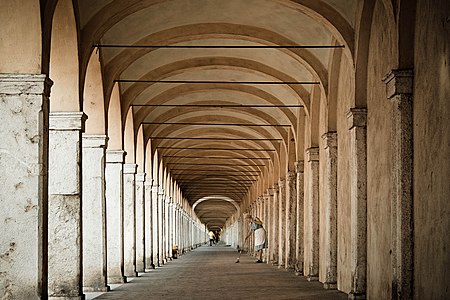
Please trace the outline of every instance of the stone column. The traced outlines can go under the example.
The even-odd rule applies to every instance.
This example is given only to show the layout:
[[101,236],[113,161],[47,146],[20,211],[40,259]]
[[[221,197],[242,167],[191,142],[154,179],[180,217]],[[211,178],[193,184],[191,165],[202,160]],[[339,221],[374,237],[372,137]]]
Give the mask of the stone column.
[[272,188],[268,188],[267,191],[267,214],[266,225],[268,241],[267,258],[267,263],[271,263],[271,254],[273,251],[272,239],[273,233],[272,234],[273,228],[273,220],[272,222],[273,214],[273,192]]
[[135,239],[136,247],[136,272],[145,272],[145,230],[145,189],[144,185],[146,173],[136,173],[136,206],[135,210],[136,218],[136,241]]
[[136,266],[136,234],[135,211],[135,194],[136,190],[135,181],[135,177],[137,168],[137,164],[124,164],[123,175],[124,186],[123,205],[124,247],[124,275],[127,277],[137,277]]
[[413,298],[414,254],[413,239],[414,241],[413,213],[413,107],[413,70],[392,70],[384,79],[386,86],[387,98],[393,102],[393,127],[391,137],[391,142],[393,146],[393,159],[392,176],[393,180],[391,204],[391,211],[392,258],[393,277],[392,282],[392,299],[409,299]]
[[297,196],[296,191],[297,179],[296,172],[292,171],[288,171],[286,178],[286,205],[285,220],[286,218],[285,241],[285,269],[295,269],[296,237],[296,214]]
[[309,281],[318,280],[319,266],[319,148],[315,147],[306,150],[308,173],[307,182],[308,188],[308,192],[304,209],[305,235],[306,242],[305,245],[305,259],[304,274]]
[[367,110],[364,108],[352,108],[347,114],[349,128],[351,141],[351,159],[350,163],[351,177],[351,235],[351,264],[352,280],[351,291],[349,295],[349,299],[365,299],[366,289],[367,251],[367,151],[366,129],[367,115]]
[[296,239],[295,246],[296,250],[295,257],[296,262],[295,265],[295,271],[296,275],[303,275],[304,259],[304,160],[295,163],[296,175],[296,199],[297,203],[296,208]]
[[279,230],[279,189],[278,184],[274,184],[273,189],[272,187],[273,195],[273,201],[272,206],[273,210],[272,223],[272,240],[271,242],[272,246],[270,249],[272,250],[270,259],[271,259],[273,265],[277,265],[278,263],[278,256],[279,250],[278,252]]
[[109,290],[107,283],[106,272],[107,268],[106,251],[107,247],[106,232],[106,207],[105,184],[105,166],[106,146],[108,138],[104,135],[87,135],[83,134],[82,141],[82,213],[83,235],[83,290],[86,292],[105,292]]
[[[270,197],[267,190],[267,192],[263,196],[263,212],[262,216],[265,230],[266,230],[266,233],[267,243],[269,243],[268,236],[269,229],[268,231],[269,225],[269,215],[268,211],[269,199]],[[268,263],[269,260],[268,249],[265,249],[263,255],[264,253],[264,262]]]
[[145,248],[145,269],[154,269],[155,267],[153,257],[154,256],[153,252],[154,246],[153,233],[154,229],[153,220],[153,195],[152,193],[153,179],[147,178],[144,184],[145,191],[144,220]]
[[49,96],[52,83],[44,74],[29,75],[9,74],[0,74],[0,108],[2,120],[0,131],[2,142],[0,146],[0,183],[0,217],[2,228],[0,239],[0,298],[5,299],[38,299],[47,293],[47,279],[46,275],[47,261],[47,246],[48,160],[48,126]]
[[123,268],[124,267],[123,254],[123,168],[124,158],[126,154],[124,150],[107,150],[106,155],[106,167],[105,171],[106,185],[106,212],[107,220],[106,224],[107,240],[107,279],[108,283],[125,283],[126,279]]
[[82,265],[81,196],[81,154],[82,134],[87,116],[82,112],[56,112],[50,113],[49,122],[49,189],[48,214],[48,287],[49,299],[80,299],[84,297],[82,291]]
[[325,278],[323,278],[324,288],[327,289],[337,289],[337,132],[328,132],[322,136],[324,144],[325,163],[323,185],[323,193],[324,223],[324,244],[319,246],[324,248],[324,258],[323,260],[325,272]]
[[158,229],[157,233],[158,237],[158,265],[160,266],[164,264],[165,263],[164,258],[164,246],[163,248],[164,240],[164,229],[163,225],[164,221],[164,210],[163,212],[164,206],[164,190],[160,187],[159,186],[158,197],[158,210],[157,208],[158,216]]
[[160,239],[159,232],[159,218],[160,220],[159,211],[159,187],[154,180],[152,188],[152,228],[153,250],[153,262],[156,266],[160,266],[160,262],[159,257],[160,257],[159,248]]
[[279,231],[278,232],[279,236],[278,238],[279,242],[278,253],[278,268],[284,268],[286,261],[285,262],[286,243],[285,239],[286,239],[286,187],[286,180],[282,178],[279,182],[279,223],[278,227]]

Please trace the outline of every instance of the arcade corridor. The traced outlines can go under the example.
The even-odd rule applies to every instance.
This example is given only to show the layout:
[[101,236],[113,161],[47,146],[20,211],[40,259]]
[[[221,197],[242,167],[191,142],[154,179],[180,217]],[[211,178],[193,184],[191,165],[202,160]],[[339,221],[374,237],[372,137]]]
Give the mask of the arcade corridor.
[[[105,293],[98,299],[122,299],[144,290],[159,299],[189,292],[210,298],[257,299],[260,294],[275,293],[269,299],[301,299],[304,292],[312,298],[342,296],[349,299],[406,300],[450,299],[450,0],[0,0],[0,300],[83,300],[85,293]],[[269,242],[258,266],[244,256],[241,264],[234,264],[237,246],[253,254]],[[209,241],[209,233],[218,235],[228,248],[197,248]],[[244,243],[252,219],[255,233]],[[182,253],[179,260],[172,260],[176,253]],[[119,286],[117,290],[107,292],[110,286]]]

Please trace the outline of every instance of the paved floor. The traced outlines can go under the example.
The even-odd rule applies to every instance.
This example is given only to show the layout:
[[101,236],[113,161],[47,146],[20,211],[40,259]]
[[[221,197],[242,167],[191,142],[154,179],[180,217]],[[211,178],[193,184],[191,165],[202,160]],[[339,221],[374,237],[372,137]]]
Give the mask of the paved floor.
[[238,254],[236,249],[223,246],[203,246],[176,259],[161,267],[143,274],[126,284],[114,286],[112,291],[98,295],[88,293],[86,298],[95,300],[108,299],[132,300],[141,299],[193,299],[197,300],[208,299],[272,299],[312,299],[316,300],[325,299],[347,299],[346,294],[336,291],[324,290],[319,282],[308,282],[304,277],[295,276],[294,272],[289,271],[265,264],[256,264],[254,258],[243,254],[240,259],[240,263],[235,263]]

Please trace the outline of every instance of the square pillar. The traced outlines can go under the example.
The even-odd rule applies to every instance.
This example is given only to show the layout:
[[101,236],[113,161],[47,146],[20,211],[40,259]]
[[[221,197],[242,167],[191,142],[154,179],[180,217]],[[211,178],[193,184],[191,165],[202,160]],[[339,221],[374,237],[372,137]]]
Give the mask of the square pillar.
[[297,203],[296,208],[296,230],[295,253],[295,275],[303,275],[304,259],[304,160],[295,162],[296,178],[296,199]]
[[348,124],[350,132],[351,146],[351,159],[350,163],[351,177],[350,187],[351,191],[350,197],[351,205],[351,270],[352,276],[351,291],[349,294],[349,299],[366,299],[367,248],[367,135],[367,131],[366,127],[367,121],[367,109],[363,108],[352,108],[347,114]]
[[153,181],[152,192],[152,234],[153,243],[152,241],[153,249],[153,263],[157,266],[161,266],[159,258],[160,257],[159,246],[160,242],[159,227],[159,218],[160,220],[159,211],[159,186],[154,183]]
[[391,141],[394,150],[392,174],[393,182],[392,186],[391,213],[392,218],[391,222],[392,250],[392,268],[393,272],[392,287],[392,298],[401,300],[413,298],[414,268],[414,249],[413,242],[414,238],[413,215],[413,137],[413,69],[407,69],[405,70],[392,70],[384,79],[387,97],[393,103],[393,127],[391,137]]
[[285,243],[286,252],[285,253],[285,269],[295,269],[296,235],[296,216],[297,196],[296,192],[297,176],[295,171],[289,171],[286,176],[286,212],[285,217],[286,221],[285,238],[286,238]]
[[273,260],[271,260],[272,255],[271,254],[273,251],[273,245],[271,244],[273,239],[273,190],[274,189],[270,188],[267,191],[267,217],[266,221],[267,227],[268,247],[266,254],[267,254],[267,263],[269,263]]
[[48,289],[49,299],[83,299],[82,286],[82,225],[81,184],[81,154],[82,134],[87,116],[82,112],[54,112],[49,115],[49,186],[48,219]]
[[106,167],[105,171],[106,185],[106,195],[107,231],[107,279],[108,283],[126,283],[126,277],[124,276],[124,272],[123,223],[123,165],[126,152],[122,150],[107,150],[106,155]]
[[160,266],[164,264],[165,263],[164,258],[164,212],[164,200],[165,202],[164,195],[165,197],[164,190],[160,187],[159,186],[158,197],[158,207],[157,211],[158,215],[158,229],[157,233],[158,239],[158,266]]
[[[273,265],[277,265],[278,263],[278,257],[279,227],[279,189],[278,184],[275,184],[272,189],[273,193],[273,201],[272,206],[273,210],[272,221],[272,240],[270,244],[269,243],[269,249],[271,249],[271,254],[270,258]],[[270,246],[271,243],[272,246]]]
[[286,228],[286,217],[285,219],[286,213],[286,180],[282,178],[279,182],[279,201],[278,234],[278,268],[284,268],[285,264],[285,258],[286,244],[285,240],[286,236],[285,232]]
[[123,202],[123,215],[124,237],[124,275],[127,277],[137,277],[138,275],[136,269],[136,221],[135,210],[136,206],[135,191],[136,193],[135,178],[137,168],[136,164],[126,163],[128,164],[124,164],[123,175],[124,189]]
[[304,257],[305,255],[304,273],[308,281],[313,281],[318,280],[319,270],[319,147],[314,147],[306,150],[307,168],[308,168],[307,177],[307,196],[305,200],[304,213],[304,218],[305,230],[304,232],[305,242]]
[[324,160],[323,191],[323,195],[324,199],[322,201],[323,205],[324,221],[323,227],[324,231],[324,242],[319,246],[323,250],[321,260],[324,266],[320,268],[324,270],[324,278],[321,278],[324,284],[325,289],[337,289],[337,132],[329,132],[322,136],[324,147],[324,152],[325,156]]
[[135,180],[136,190],[135,194],[136,196],[136,207],[135,211],[136,217],[136,241],[135,239],[136,247],[136,272],[145,272],[145,216],[145,189],[144,185],[146,173],[141,172],[136,174]]
[[107,249],[106,230],[106,207],[105,184],[105,174],[106,146],[108,138],[104,135],[89,135],[83,134],[82,139],[82,210],[83,236],[83,290],[86,292],[105,292],[109,290],[106,276],[107,266],[106,253]]
[[145,210],[144,214],[145,240],[145,268],[146,270],[155,268],[153,257],[154,257],[153,250],[154,246],[153,233],[154,229],[153,224],[153,195],[152,193],[153,179],[147,177],[144,184],[145,192],[145,206],[144,210]]
[[50,88],[53,82],[43,74],[0,74],[0,106],[2,121],[0,128],[0,134],[2,141],[0,148],[0,187],[0,218],[2,222],[2,232],[0,236],[0,252],[2,256],[0,260],[0,298],[13,300],[46,298],[47,292],[47,247],[48,159],[48,121]]

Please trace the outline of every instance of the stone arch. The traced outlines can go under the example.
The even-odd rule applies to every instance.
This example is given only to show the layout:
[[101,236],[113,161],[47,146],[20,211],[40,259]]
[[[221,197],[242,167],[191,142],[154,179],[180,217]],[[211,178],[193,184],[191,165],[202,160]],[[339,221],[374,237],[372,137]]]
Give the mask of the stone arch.
[[125,122],[124,131],[124,150],[125,150],[127,154],[125,158],[125,162],[128,163],[135,163],[135,145],[136,147],[135,138],[135,134],[133,116],[132,109],[131,107],[128,111]]
[[51,94],[50,111],[53,112],[80,111],[81,106],[81,101],[79,83],[79,59],[77,26],[74,11],[73,5],[71,0],[58,0],[53,17],[51,36],[50,61],[49,75],[54,83]]
[[119,87],[117,83],[113,89],[109,103],[108,114],[108,129],[107,129],[109,140],[108,145],[108,149],[122,150],[123,144],[123,135],[122,130],[121,113],[120,98]]
[[87,67],[85,81],[84,79],[83,102],[83,111],[87,114],[88,118],[85,125],[85,134],[106,134],[105,104],[104,98],[100,59],[98,50],[91,53],[92,54]]
[[136,139],[136,159],[135,159],[137,166],[137,172],[141,173],[145,171],[145,146],[143,132],[143,126],[141,125],[138,130],[137,132]]

